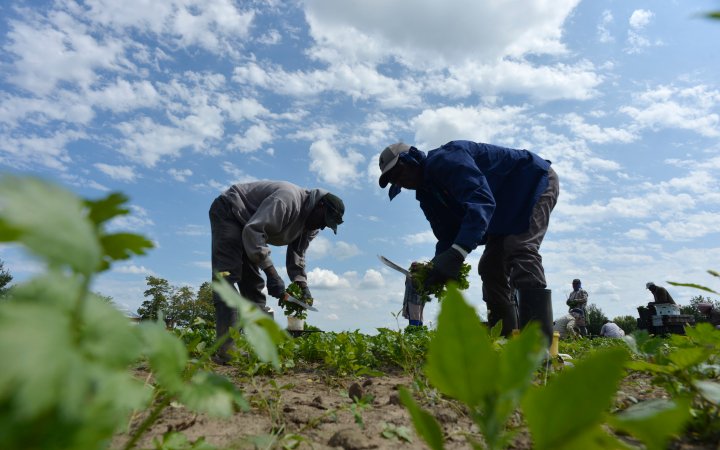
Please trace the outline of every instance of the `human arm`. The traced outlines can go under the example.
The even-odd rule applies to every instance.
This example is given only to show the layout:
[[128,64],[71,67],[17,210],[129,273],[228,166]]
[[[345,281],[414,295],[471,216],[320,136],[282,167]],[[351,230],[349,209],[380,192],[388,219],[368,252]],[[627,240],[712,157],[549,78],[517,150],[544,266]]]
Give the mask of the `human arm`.
[[245,225],[242,232],[242,239],[244,248],[248,259],[260,268],[264,270],[274,264],[270,257],[271,251],[268,246],[268,236],[277,235],[293,220],[297,218],[293,216],[292,210],[286,206],[285,202],[278,195],[270,195],[260,205]]

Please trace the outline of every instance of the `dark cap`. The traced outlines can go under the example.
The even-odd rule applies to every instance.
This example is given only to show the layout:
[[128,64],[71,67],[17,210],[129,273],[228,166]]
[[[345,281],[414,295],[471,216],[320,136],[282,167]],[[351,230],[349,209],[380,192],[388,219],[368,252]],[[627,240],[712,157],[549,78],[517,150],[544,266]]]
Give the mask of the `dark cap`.
[[575,279],[571,282],[574,284],[578,284],[581,283],[580,279]]
[[338,197],[328,192],[322,199],[325,206],[325,221],[328,228],[332,229],[335,234],[337,234],[337,226],[343,223],[343,217],[345,210],[343,201]]

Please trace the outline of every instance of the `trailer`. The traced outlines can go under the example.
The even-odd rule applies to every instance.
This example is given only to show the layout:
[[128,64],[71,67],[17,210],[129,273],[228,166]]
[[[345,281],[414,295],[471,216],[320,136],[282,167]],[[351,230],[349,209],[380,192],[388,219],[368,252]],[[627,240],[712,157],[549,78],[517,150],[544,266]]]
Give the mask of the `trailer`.
[[647,330],[649,334],[659,335],[674,334],[685,335],[685,326],[695,324],[695,318],[691,315],[681,314],[680,307],[675,304],[656,304],[652,302],[645,306],[641,306],[637,308],[639,316],[637,320],[638,329]]

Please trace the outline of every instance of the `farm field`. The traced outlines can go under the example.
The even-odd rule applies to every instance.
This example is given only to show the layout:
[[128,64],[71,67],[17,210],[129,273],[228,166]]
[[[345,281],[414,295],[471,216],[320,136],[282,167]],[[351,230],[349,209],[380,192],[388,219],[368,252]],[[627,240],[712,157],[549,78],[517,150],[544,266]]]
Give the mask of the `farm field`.
[[[213,283],[213,289],[239,313],[238,324],[228,333],[237,348],[230,366],[216,366],[210,359],[218,347],[211,324],[199,321],[181,329],[169,330],[162,320],[132,323],[125,315],[90,289],[95,276],[114,262],[144,252],[152,244],[140,235],[108,232],[104,223],[127,212],[122,194],[85,202],[47,183],[35,179],[5,178],[0,185],[4,207],[0,214],[0,237],[24,246],[45,262],[45,270],[30,280],[15,286],[0,304],[0,360],[8,362],[0,373],[0,449],[90,449],[119,448],[193,449],[224,448],[467,448],[602,449],[606,448],[689,449],[716,448],[720,437],[720,333],[706,322],[685,329],[686,335],[652,336],[640,331],[626,340],[600,338],[561,342],[559,352],[573,358],[549,357],[540,329],[532,324],[510,339],[501,338],[499,325],[489,329],[453,285],[442,302],[436,328],[380,329],[373,336],[356,332],[312,332],[294,339],[223,280]],[[26,204],[37,204],[40,217],[27,215]]]

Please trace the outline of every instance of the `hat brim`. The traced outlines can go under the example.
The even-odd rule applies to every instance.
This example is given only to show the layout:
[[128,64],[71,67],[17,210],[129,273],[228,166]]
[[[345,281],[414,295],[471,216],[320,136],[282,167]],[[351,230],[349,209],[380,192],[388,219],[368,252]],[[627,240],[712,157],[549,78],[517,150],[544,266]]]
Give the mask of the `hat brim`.
[[385,188],[389,182],[390,171],[395,167],[399,159],[399,156],[397,156],[392,160],[390,161],[384,169],[379,179],[379,184],[381,188]]

